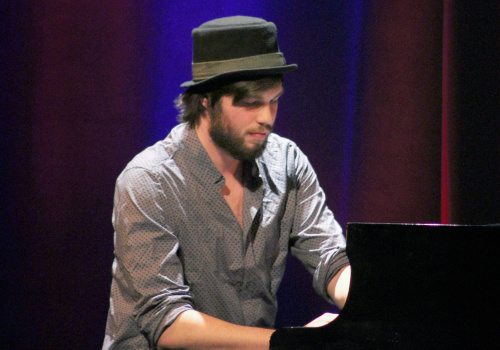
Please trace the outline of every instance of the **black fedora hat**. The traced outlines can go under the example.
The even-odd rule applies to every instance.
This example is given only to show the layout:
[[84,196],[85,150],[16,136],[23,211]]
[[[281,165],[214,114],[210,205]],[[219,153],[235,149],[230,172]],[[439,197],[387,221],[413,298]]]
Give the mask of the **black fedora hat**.
[[215,86],[241,80],[252,80],[263,76],[288,72],[297,69],[296,63],[287,65],[284,56],[279,50],[277,40],[277,30],[275,24],[259,18],[243,16],[235,16],[216,19],[206,22],[192,31],[193,45],[192,80],[182,83],[181,87],[192,89],[209,89]]

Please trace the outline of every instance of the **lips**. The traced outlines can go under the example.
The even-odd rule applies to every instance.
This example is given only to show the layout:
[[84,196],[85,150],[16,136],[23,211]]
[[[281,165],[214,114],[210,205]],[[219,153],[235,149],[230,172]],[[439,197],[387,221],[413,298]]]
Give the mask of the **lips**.
[[259,140],[263,140],[267,137],[268,133],[266,132],[249,132],[248,134],[252,137]]

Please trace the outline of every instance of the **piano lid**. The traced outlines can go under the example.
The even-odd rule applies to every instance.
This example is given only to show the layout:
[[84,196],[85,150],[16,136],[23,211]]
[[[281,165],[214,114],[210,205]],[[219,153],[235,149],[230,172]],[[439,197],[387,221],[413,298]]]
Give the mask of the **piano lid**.
[[500,344],[498,302],[500,291],[498,285],[500,230],[499,225],[483,226],[414,224],[391,224],[349,223],[347,227],[347,252],[352,268],[351,286],[347,302],[337,319],[328,325],[318,328],[291,327],[278,329],[271,338],[271,349],[427,349],[484,348],[497,348]]

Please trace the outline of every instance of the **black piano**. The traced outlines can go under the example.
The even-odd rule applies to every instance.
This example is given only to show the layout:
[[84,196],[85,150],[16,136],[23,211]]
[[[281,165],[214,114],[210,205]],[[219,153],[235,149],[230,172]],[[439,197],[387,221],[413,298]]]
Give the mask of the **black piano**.
[[347,252],[352,268],[351,284],[347,303],[336,319],[328,325],[316,328],[290,327],[276,329],[271,338],[271,350],[292,349],[308,350],[317,349],[500,349],[499,312],[500,225],[473,226],[455,225],[350,223],[347,227]]

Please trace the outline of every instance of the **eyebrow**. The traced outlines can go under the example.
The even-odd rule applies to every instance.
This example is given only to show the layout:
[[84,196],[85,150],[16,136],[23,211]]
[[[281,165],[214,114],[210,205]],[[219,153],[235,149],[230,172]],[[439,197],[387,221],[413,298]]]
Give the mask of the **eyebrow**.
[[[243,99],[249,99],[247,98],[254,99],[261,101],[264,100],[260,97],[262,97],[261,93],[256,94],[248,95]],[[271,99],[272,100],[274,100],[280,97],[284,94],[284,88],[282,88],[280,92]]]

